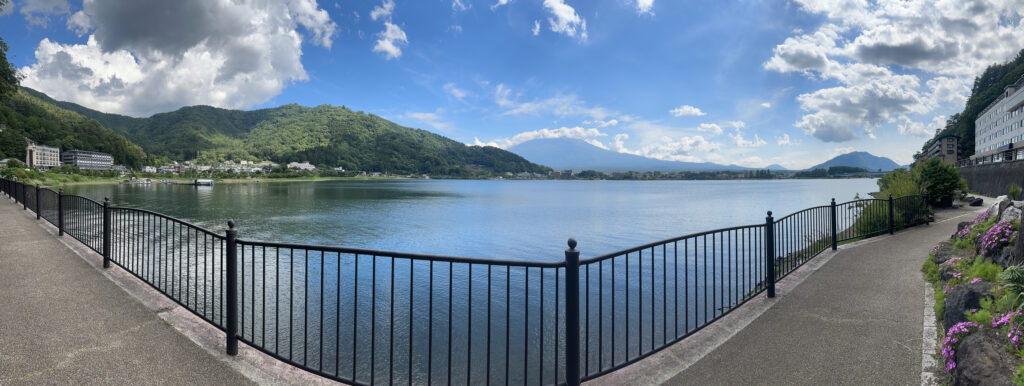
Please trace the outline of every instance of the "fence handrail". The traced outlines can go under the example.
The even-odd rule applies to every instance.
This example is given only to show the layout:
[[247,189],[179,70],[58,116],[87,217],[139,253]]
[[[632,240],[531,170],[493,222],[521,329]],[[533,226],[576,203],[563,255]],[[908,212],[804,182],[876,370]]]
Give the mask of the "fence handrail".
[[[77,239],[102,237],[102,247],[89,246],[103,255],[104,268],[109,268],[112,256],[117,256],[116,265],[139,278],[188,310],[227,334],[227,351],[229,355],[236,355],[238,341],[245,342],[254,348],[282,361],[319,375],[356,384],[366,383],[356,378],[356,315],[352,315],[352,374],[350,379],[343,379],[339,367],[334,368],[334,374],[327,372],[323,364],[323,342],[320,341],[321,358],[318,367],[314,368],[304,355],[302,364],[296,361],[290,352],[287,358],[280,351],[279,343],[275,337],[273,350],[266,346],[266,337],[258,344],[254,335],[256,326],[254,320],[246,320],[246,301],[248,296],[250,318],[255,318],[256,275],[255,266],[249,269],[253,275],[246,284],[246,264],[256,264],[255,248],[262,248],[263,274],[266,281],[266,249],[298,251],[320,251],[320,313],[321,322],[325,309],[323,303],[323,272],[325,265],[325,253],[338,254],[330,259],[332,265],[337,258],[338,282],[341,281],[342,254],[355,256],[353,297],[352,304],[356,307],[368,295],[357,291],[360,259],[372,257],[373,266],[372,275],[376,275],[378,260],[390,260],[391,285],[390,316],[391,338],[387,341],[393,346],[394,333],[395,259],[408,260],[409,282],[408,316],[410,320],[409,335],[409,376],[412,376],[412,353],[413,289],[415,262],[431,262],[426,268],[430,274],[430,291],[427,320],[434,323],[434,263],[468,265],[467,282],[469,315],[465,323],[470,328],[467,339],[472,340],[474,266],[487,267],[487,361],[487,384],[492,381],[490,374],[491,330],[491,306],[505,307],[505,376],[508,383],[509,369],[509,309],[512,267],[519,269],[517,275],[525,274],[523,298],[515,300],[525,302],[523,358],[529,353],[530,298],[536,301],[539,295],[540,316],[536,326],[539,330],[541,363],[545,350],[544,327],[550,320],[545,321],[545,315],[554,317],[555,384],[578,385],[581,381],[595,378],[632,364],[680,341],[709,325],[763,292],[772,298],[775,294],[775,282],[827,249],[835,250],[838,242],[854,239],[866,238],[919,224],[923,209],[928,207],[928,195],[910,195],[893,198],[870,198],[837,203],[833,199],[830,204],[805,208],[775,220],[769,210],[764,223],[728,227],[688,234],[653,242],[585,259],[580,259],[575,240],[571,239],[563,261],[541,261],[464,257],[379,250],[360,248],[240,239],[233,220],[228,222],[229,227],[223,235],[187,221],[147,209],[111,205],[108,198],[101,203],[84,196],[64,194],[62,189],[58,191],[0,178],[0,191],[12,198],[27,210],[34,210],[38,219],[44,210],[51,216],[56,209],[56,225],[63,236],[66,220],[71,222],[67,232]],[[195,240],[185,232],[185,248],[196,248],[185,254],[186,260],[192,252],[195,257],[194,277],[188,276],[193,267],[186,263],[185,274],[181,274],[181,232],[164,234],[163,224],[176,224],[195,229]],[[452,324],[451,315],[454,296],[451,282],[455,273],[449,268],[447,272],[448,278],[448,370],[447,377],[451,377]],[[500,297],[492,301],[492,277],[491,269],[495,267],[503,268],[505,276],[505,303]],[[614,322],[625,318],[625,359],[620,362],[616,362],[616,338],[619,334]],[[159,241],[160,237],[169,237],[172,259],[174,255],[173,246],[176,236],[179,249],[176,263],[163,260],[145,260],[154,253],[167,253],[168,241]],[[132,217],[112,220],[112,213],[136,213],[151,216],[162,220],[143,220],[139,226]],[[607,346],[603,341],[606,334],[602,326],[607,318],[611,322],[610,363],[602,359]],[[684,330],[680,333],[679,309],[680,283],[683,279],[685,291]],[[530,271],[540,268],[540,288],[535,295],[530,293]],[[658,333],[655,323],[657,313],[656,292],[661,294],[660,316],[662,320],[661,342],[656,342],[655,337]],[[203,259],[203,301],[201,309],[196,309],[199,296],[199,258]],[[630,306],[630,300],[636,301],[639,312],[635,318],[639,332],[634,335],[629,326],[633,310]],[[597,342],[590,336],[593,326],[591,305],[592,299],[597,301]],[[64,203],[64,198],[86,201],[85,213],[75,214],[83,207],[68,208]],[[672,336],[668,336],[668,301],[670,293],[673,301]],[[307,277],[301,295],[305,300],[309,295],[309,260],[305,260]],[[554,296],[554,313],[544,311],[544,296]],[[621,319],[614,307],[622,297],[625,301],[625,317]],[[614,283],[620,279],[625,280],[624,297],[618,296]],[[606,292],[610,292],[611,313],[610,318],[603,310]],[[269,284],[265,281],[260,284],[260,295],[265,303]],[[690,302],[690,271],[691,257],[693,266],[693,306]],[[394,347],[392,347],[388,382],[392,382],[394,367]],[[606,291],[603,275],[610,268],[611,291]],[[474,367],[466,363],[466,381],[472,383]],[[564,359],[564,372],[566,379],[559,379],[559,355]],[[540,383],[546,383],[545,370],[548,364],[540,363]],[[129,228],[112,230],[114,223],[126,220]],[[698,266],[698,243],[703,247],[703,266]],[[371,371],[370,385],[378,380],[372,376],[376,363],[371,355],[370,361]],[[685,278],[680,279],[680,244],[682,244],[683,272]],[[564,318],[559,317],[559,300],[565,301]],[[552,293],[544,290],[545,281],[554,281]],[[372,279],[371,296],[377,296],[376,279]],[[376,317],[376,300],[371,300],[371,316]],[[527,362],[523,361],[524,381],[529,378]],[[616,265],[624,265],[625,272],[615,276]],[[564,341],[560,341],[559,328],[564,322]],[[671,280],[674,290],[668,292],[670,265],[672,272]],[[631,346],[630,337],[635,335],[638,339],[637,346]],[[181,275],[185,278],[184,298],[182,300]],[[473,347],[467,343],[466,354],[472,357]],[[689,316],[691,305],[694,312],[692,330]],[[651,322],[649,334],[644,334],[646,321]],[[41,199],[42,190],[50,190],[46,200]],[[631,255],[635,258],[636,268],[631,272]],[[598,359],[596,369],[591,371],[594,355]],[[591,343],[599,344],[595,355],[590,347]],[[640,282],[634,287],[630,285],[631,276]],[[96,211],[102,211],[102,219],[97,224]],[[710,277],[712,282],[708,287],[708,266],[712,269]],[[370,342],[376,342],[376,338],[371,327]],[[560,271],[564,276],[564,285],[559,285]],[[698,275],[705,281],[703,287],[697,283]],[[265,335],[266,321],[263,313],[264,322],[260,329]],[[342,295],[339,286],[336,298],[339,303]],[[247,247],[253,248],[247,261],[246,255]],[[246,322],[251,326],[248,338],[246,334]],[[76,218],[64,219],[65,211]],[[308,314],[303,312],[303,323],[308,322]],[[213,279],[208,288],[205,282],[207,277]],[[644,340],[648,337],[650,343],[646,351]],[[548,269],[555,269],[552,276],[544,272]],[[838,208],[860,209],[838,212]],[[189,285],[190,280],[195,281],[195,291]],[[898,206],[901,212],[898,220],[895,212]],[[597,292],[590,291],[593,284],[597,284]],[[203,232],[202,244],[198,241],[200,232]],[[596,271],[597,281],[592,280],[591,275]],[[319,324],[320,334],[323,339],[323,326]],[[172,270],[168,285],[168,274],[165,270]],[[649,284],[643,284],[649,272]],[[292,259],[294,255],[290,251],[286,258]],[[308,334],[307,327],[303,327],[302,334]],[[340,339],[340,332],[335,332],[335,339]],[[280,315],[274,305],[275,318]],[[655,259],[661,249],[661,260]],[[113,236],[116,232],[118,239],[115,244]],[[339,319],[334,328],[341,328]],[[142,251],[140,260],[136,248]],[[428,349],[428,359],[434,353]],[[428,384],[433,381],[428,372]],[[704,316],[703,321],[699,317],[701,310]],[[27,194],[30,187],[35,194]],[[50,196],[57,196],[55,204]],[[153,223],[166,220],[158,226]],[[644,271],[645,261],[650,263]],[[675,256],[668,254],[669,247]],[[102,230],[97,230],[96,225],[101,225]],[[660,283],[655,274],[660,273]],[[692,245],[693,255],[688,254]],[[220,263],[216,260],[220,251]],[[172,264],[178,264],[177,272]],[[280,275],[275,267],[274,275]],[[290,292],[295,288],[288,284]],[[279,328],[275,322],[275,333]],[[301,349],[307,349],[304,342]],[[45,218],[53,224],[53,219]],[[293,343],[289,337],[289,347]],[[662,287],[659,293],[658,282]],[[585,331],[585,340],[581,340]],[[428,330],[433,334],[433,327]],[[371,347],[371,354],[376,353]],[[702,304],[700,294],[704,297]],[[709,305],[712,309],[709,316]],[[585,308],[585,314],[580,311]]]

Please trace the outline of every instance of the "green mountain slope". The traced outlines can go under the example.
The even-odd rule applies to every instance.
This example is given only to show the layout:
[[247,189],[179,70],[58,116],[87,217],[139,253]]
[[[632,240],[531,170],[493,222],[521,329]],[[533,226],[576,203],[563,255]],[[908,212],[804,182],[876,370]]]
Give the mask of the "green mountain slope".
[[427,131],[401,126],[377,116],[342,107],[326,105],[308,107],[292,104],[273,108],[248,111],[222,109],[208,106],[193,106],[144,118],[136,118],[104,113],[71,103],[53,101],[57,105],[94,119],[138,144],[151,154],[177,160],[198,158],[202,161],[224,159],[268,159],[276,162],[307,161],[317,165],[340,166],[353,170],[405,173],[441,174],[455,176],[473,175],[480,170],[496,173],[544,172],[548,169],[507,151],[491,147],[470,146]]
[[[952,116],[948,119],[945,128],[936,136],[955,135],[960,136],[959,147],[959,155],[961,159],[974,155],[975,143],[975,121],[983,110],[1003,93],[1006,86],[1018,80],[1024,73],[1024,50],[1020,50],[1015,59],[1003,64],[996,64],[988,67],[981,76],[975,78],[971,94],[966,103],[963,111]],[[934,139],[933,137],[923,145],[922,151],[926,151]]]
[[0,158],[13,157],[21,160],[25,159],[25,137],[45,145],[57,147],[64,151],[77,149],[81,150],[98,151],[112,154],[116,162],[135,169],[149,162],[146,154],[141,147],[129,141],[123,136],[105,127],[95,120],[57,106],[48,102],[49,98],[41,99],[28,89],[21,88],[17,93],[0,103],[0,122],[7,126],[0,135]]

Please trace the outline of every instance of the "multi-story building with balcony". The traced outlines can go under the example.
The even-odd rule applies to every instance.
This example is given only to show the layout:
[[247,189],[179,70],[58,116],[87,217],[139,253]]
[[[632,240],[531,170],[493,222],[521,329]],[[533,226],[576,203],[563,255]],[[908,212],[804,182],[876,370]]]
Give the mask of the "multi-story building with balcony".
[[63,163],[69,165],[82,169],[89,170],[111,170],[113,167],[113,159],[112,155],[106,153],[77,150],[72,150],[63,153],[61,158]]
[[1012,84],[1007,86],[1002,94],[979,114],[975,122],[975,154],[970,158],[972,164],[979,164],[1020,159],[1024,159],[1024,125],[1024,82],[1023,76]]
[[37,144],[29,139],[26,149],[26,161],[28,166],[34,168],[42,170],[47,170],[61,165],[60,150],[56,148]]
[[935,138],[925,153],[920,153],[918,158],[914,162],[923,162],[933,158],[939,158],[945,163],[955,165],[958,159],[958,144],[961,137],[954,135],[946,135]]

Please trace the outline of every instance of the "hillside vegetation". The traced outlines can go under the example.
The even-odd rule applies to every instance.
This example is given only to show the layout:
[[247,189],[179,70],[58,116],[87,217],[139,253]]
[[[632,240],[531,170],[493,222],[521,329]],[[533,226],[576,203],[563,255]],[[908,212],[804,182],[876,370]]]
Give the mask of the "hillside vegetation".
[[132,168],[136,168],[151,162],[141,147],[130,142],[123,136],[103,126],[98,122],[71,111],[66,110],[45,102],[21,89],[0,100],[0,122],[7,126],[0,135],[0,158],[10,158],[25,159],[26,137],[38,143],[59,148],[63,151],[79,149],[79,150],[98,151],[112,154],[116,162]]
[[401,126],[375,115],[351,110],[345,107],[325,105],[310,107],[291,104],[274,108],[249,111],[231,110],[205,106],[191,106],[145,118],[136,118],[98,112],[73,103],[52,101],[57,105],[94,119],[138,144],[153,155],[175,160],[198,159],[202,162],[214,162],[227,159],[242,160],[271,160],[279,163],[308,161],[316,165],[340,166],[346,169],[395,173],[417,173],[456,176],[478,175],[481,171],[494,173],[547,172],[548,168],[532,163],[517,155],[494,147],[470,146],[427,131]]
[[[959,157],[963,159],[974,155],[975,143],[975,121],[983,110],[1003,93],[1005,87],[1019,79],[1024,73],[1024,50],[1021,50],[1014,59],[1006,63],[989,66],[981,75],[975,78],[971,94],[966,103],[963,111],[955,114],[948,119],[945,128],[941,130],[937,137],[948,135],[956,135],[960,136],[959,145]],[[926,151],[934,139],[933,137],[922,146],[922,151]]]

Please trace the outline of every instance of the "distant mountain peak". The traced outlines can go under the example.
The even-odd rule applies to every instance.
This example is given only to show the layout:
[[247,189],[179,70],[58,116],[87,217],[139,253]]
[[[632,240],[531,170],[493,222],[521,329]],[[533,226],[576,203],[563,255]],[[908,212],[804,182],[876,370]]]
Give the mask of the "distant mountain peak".
[[888,158],[876,156],[864,151],[856,151],[839,155],[823,163],[811,167],[806,170],[823,169],[838,166],[857,167],[866,169],[870,171],[890,171],[900,167],[900,165]]
[[734,165],[725,165],[710,163],[698,163],[660,160],[631,154],[617,152],[598,147],[579,139],[565,138],[554,138],[552,139],[537,139],[522,143],[506,149],[532,162],[550,166],[557,170],[571,169],[576,171],[589,170],[594,170],[608,173],[634,171],[640,172],[647,171],[674,172],[683,171],[740,171],[753,169]]

